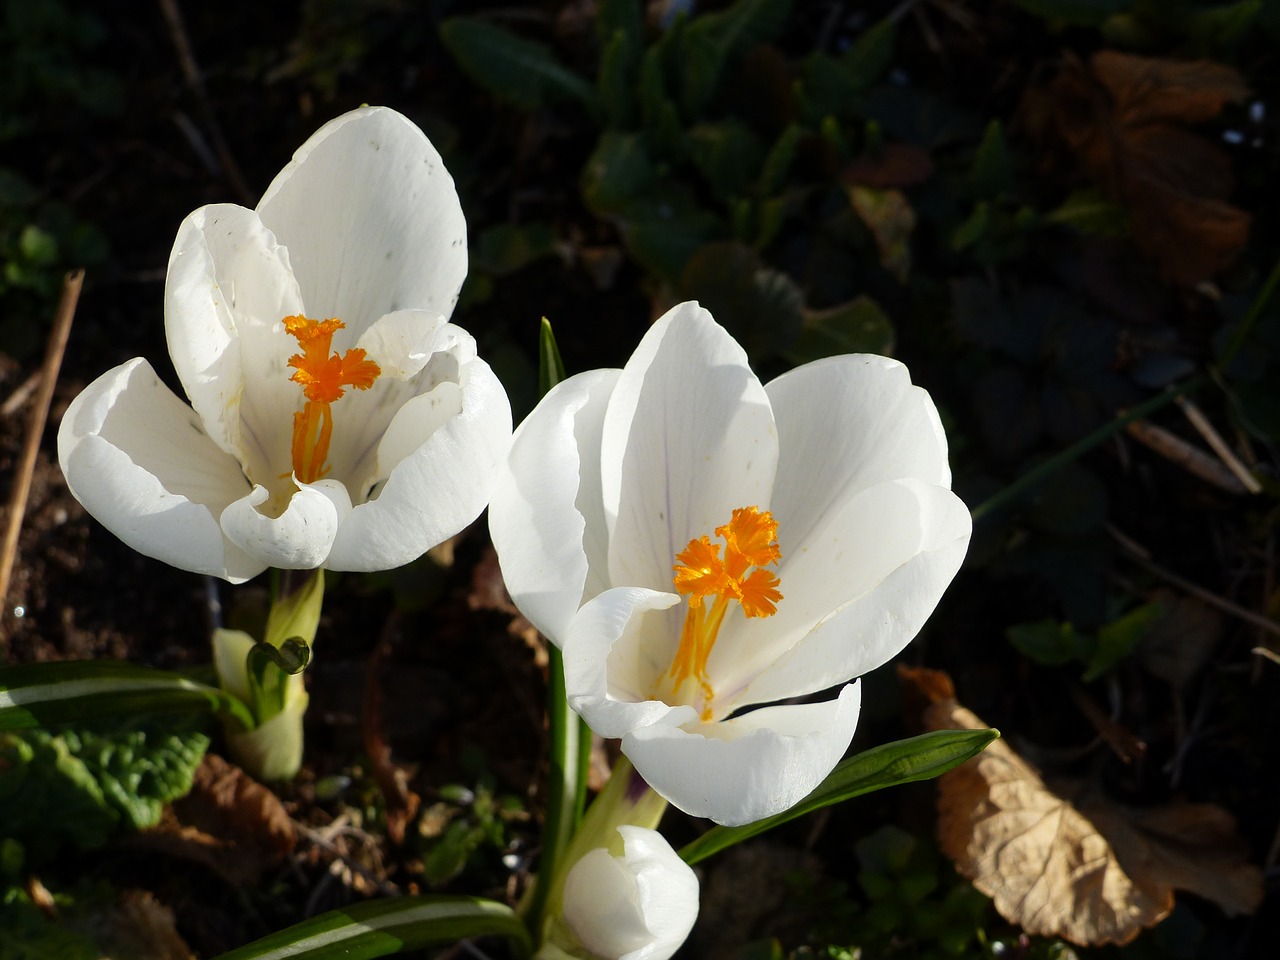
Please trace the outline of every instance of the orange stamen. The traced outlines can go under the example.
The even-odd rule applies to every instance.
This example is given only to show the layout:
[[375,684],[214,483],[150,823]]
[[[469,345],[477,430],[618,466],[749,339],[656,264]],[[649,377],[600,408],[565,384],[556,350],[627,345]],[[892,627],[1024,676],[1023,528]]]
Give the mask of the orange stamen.
[[[667,675],[672,698],[700,700],[702,719],[708,720],[712,717],[711,702],[716,694],[707,676],[707,664],[731,600],[740,602],[747,617],[771,616],[782,597],[777,576],[761,568],[780,559],[780,550],[776,541],[777,523],[769,512],[747,507],[733,510],[731,522],[716,529],[714,533],[725,541],[725,557],[720,559],[720,547],[705,536],[693,539],[676,558],[673,581],[676,591],[689,597],[679,645]],[[708,610],[703,599],[713,595],[717,597]],[[691,681],[696,684],[696,691],[681,690]]]
[[302,353],[291,356],[287,364],[296,370],[290,379],[302,386],[306,402],[302,411],[295,413],[291,451],[293,472],[301,482],[310,483],[324,476],[329,471],[325,463],[332,435],[333,421],[330,405],[344,395],[346,387],[368,390],[381,373],[378,364],[366,358],[366,350],[359,348],[350,349],[342,355],[332,351],[332,334],[346,326],[336,317],[319,321],[296,315],[283,318],[285,331],[298,340]]

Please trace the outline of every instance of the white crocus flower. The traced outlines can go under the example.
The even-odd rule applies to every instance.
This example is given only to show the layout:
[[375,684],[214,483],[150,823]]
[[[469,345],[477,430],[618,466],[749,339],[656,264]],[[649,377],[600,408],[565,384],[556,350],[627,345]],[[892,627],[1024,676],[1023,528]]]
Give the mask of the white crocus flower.
[[602,960],[668,960],[685,941],[697,918],[699,906],[699,885],[696,875],[659,833],[641,826],[625,825],[617,828],[624,844],[621,856],[614,856],[603,846],[589,851],[576,862],[566,877],[563,895],[563,915],[566,923],[583,947]]
[[838,356],[804,365],[762,386],[739,345],[696,303],[673,308],[650,329],[624,369],[586,372],[558,384],[520,427],[490,507],[490,527],[508,587],[520,610],[562,650],[569,701],[599,735],[620,738],[622,750],[652,787],[682,810],[726,824],[749,823],[791,807],[822,781],[846,751],[858,718],[860,689],[854,682],[829,701],[790,703],[858,677],[896,655],[921,627],[962,562],[972,528],[968,510],[951,491],[945,437],[934,405],[897,361],[873,355]]
[[169,261],[164,315],[170,355],[190,408],[162,384],[146,359],[134,359],[102,375],[71,403],[58,434],[59,458],[71,490],[91,514],[136,550],[186,570],[242,581],[267,568],[373,570],[403,565],[471,523],[487,503],[490,476],[509,446],[511,423],[507,396],[465,331],[447,322],[467,270],[466,225],[452,181],[433,145],[411,121],[390,108],[355,109],[327,124],[307,141],[269,187],[255,211],[228,203],[202,207],[183,221]]

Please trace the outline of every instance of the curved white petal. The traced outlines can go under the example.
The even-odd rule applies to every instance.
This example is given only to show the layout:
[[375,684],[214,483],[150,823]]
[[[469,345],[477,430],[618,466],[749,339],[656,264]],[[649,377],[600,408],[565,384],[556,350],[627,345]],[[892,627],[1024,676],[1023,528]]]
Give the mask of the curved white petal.
[[596,956],[610,960],[668,960],[689,935],[698,914],[699,887],[697,876],[658,832],[629,824],[617,828],[624,841],[622,856],[612,856],[607,848],[594,848],[577,861],[566,876],[563,894],[565,920],[583,945]]
[[229,505],[220,515],[220,524],[228,538],[246,552],[279,569],[312,569],[325,565],[339,527],[352,508],[344,486],[336,481],[323,479],[310,484],[300,484],[277,515],[269,506],[265,512],[272,494],[263,486],[255,486],[250,494]]
[[842,500],[882,481],[909,478],[944,487],[950,486],[946,439],[933,402],[926,391],[911,384],[906,367],[894,360],[872,355],[848,355],[824,359],[797,368],[771,381],[765,388],[776,420],[780,446],[777,475],[770,507],[780,524],[780,539],[804,540]]
[[675,555],[697,536],[712,535],[715,528],[728,522],[734,507],[767,505],[778,458],[777,436],[769,402],[740,345],[698,304],[689,301],[673,308],[653,325],[629,360],[613,392],[605,417],[601,458],[603,503],[610,522],[609,564],[611,583],[669,589]]
[[563,655],[566,695],[571,706],[597,734],[607,738],[618,738],[638,727],[658,723],[678,725],[696,720],[697,714],[692,706],[671,706],[653,698],[649,686],[668,666],[679,636],[673,636],[668,644],[646,642],[657,632],[661,641],[666,619],[661,613],[681,601],[677,595],[640,588],[621,587],[607,590],[583,606],[570,622],[564,636]]
[[477,357],[473,338],[466,331],[422,311],[405,311],[381,317],[360,340],[370,359],[379,364],[382,371],[369,390],[349,390],[333,407],[334,427],[329,455],[330,477],[345,483],[354,503],[362,504],[404,458],[420,447],[442,422],[462,409],[463,368]]
[[225,540],[216,519],[226,505],[248,492],[249,486],[236,460],[222,450],[205,434],[198,415],[163,385],[145,359],[134,359],[102,375],[74,399],[63,418],[58,435],[59,460],[71,492],[97,520],[137,551],[179,568],[241,582],[264,570],[266,563],[244,553]]
[[489,527],[505,583],[517,607],[546,637],[561,645],[570,619],[582,603],[607,587],[607,535],[600,496],[599,452],[605,407],[621,371],[597,370],[570,377],[551,390],[515,431],[508,460],[500,468],[489,507]]
[[[790,541],[780,520],[781,561],[776,569],[783,598],[770,618],[747,619],[739,614],[727,621],[709,662],[709,671],[727,709],[815,692],[865,673],[899,652],[914,635],[937,604],[962,559],[971,525],[967,508],[950,490],[913,480],[899,480],[877,484],[840,503],[802,542]],[[883,604],[885,621],[873,636],[828,634],[831,643],[810,659],[811,674],[799,677],[800,659],[784,672],[796,686],[786,687],[774,662],[803,641],[820,624],[854,601]],[[911,594],[895,598],[885,581],[906,565],[913,575],[893,580],[893,584],[911,583]],[[742,689],[767,672],[770,676],[759,681],[771,695],[743,700]]]
[[[889,490],[915,492],[921,540],[913,553],[864,592],[828,613],[805,633],[785,643],[789,649],[766,667],[756,664],[755,676],[733,702],[740,704],[769,702],[820,690],[851,677],[860,676],[885,663],[903,649],[924,624],[961,565],[969,542],[973,522],[966,506],[950,491],[909,481],[885,487]],[[789,598],[783,598],[779,614]]]
[[458,396],[448,383],[405,405],[393,420],[380,444],[379,461],[396,464],[374,498],[356,506],[339,530],[327,566],[336,570],[378,570],[403,565],[466,527],[485,509],[498,467],[509,451],[512,427],[509,401],[502,386],[484,361],[475,358],[463,369],[459,410],[454,404]]
[[784,811],[800,801],[822,782],[843,756],[853,736],[860,709],[860,684],[846,685],[837,699],[820,703],[767,707],[724,721],[680,727],[658,724],[637,728],[622,738],[622,750],[640,775],[661,795],[683,811],[730,827],[750,823]]
[[452,311],[467,269],[466,225],[453,182],[435,148],[417,126],[396,111],[380,107],[365,107],[342,115],[322,127],[298,151],[269,187],[256,210],[286,248],[310,316],[340,318],[349,326],[334,339],[338,350],[355,343],[367,327],[382,316],[409,307],[448,317]]
[[183,387],[216,444],[242,461],[249,475],[262,484],[290,471],[289,452],[293,409],[301,407],[301,392],[286,365],[298,344],[283,331],[282,318],[302,312],[302,302],[285,252],[254,211],[228,203],[201,207],[183,221],[170,256],[165,291],[165,325],[170,355]]

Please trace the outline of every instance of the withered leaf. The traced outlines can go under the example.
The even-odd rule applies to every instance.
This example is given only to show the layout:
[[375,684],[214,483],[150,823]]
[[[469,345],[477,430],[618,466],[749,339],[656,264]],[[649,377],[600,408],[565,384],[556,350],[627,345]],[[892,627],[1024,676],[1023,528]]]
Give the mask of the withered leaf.
[[69,925],[92,939],[100,948],[102,960],[194,960],[195,955],[177,931],[173,911],[158,901],[147,891],[124,891],[116,903],[95,907],[85,914],[75,918]]
[[895,189],[882,190],[856,185],[847,188],[851,203],[857,214],[874,235],[880,255],[881,265],[901,282],[905,282],[911,266],[910,237],[916,225],[916,216],[905,195]]
[[213,754],[207,754],[195,775],[191,792],[176,802],[157,827],[134,836],[132,843],[205,864],[233,886],[256,882],[264,870],[278,864],[293,850],[297,839],[295,826],[276,795],[243,772],[240,768]]
[[[1213,805],[1177,803],[1147,810],[1125,809],[1097,796],[1076,804],[1048,787],[1036,771],[1003,740],[993,743],[980,755],[939,780],[939,844],[977,888],[991,897],[1001,915],[1030,933],[1058,937],[1083,946],[1126,943],[1171,912],[1174,888],[1187,890],[1209,899],[1229,914],[1252,912],[1261,903],[1262,873],[1244,859],[1245,852],[1228,813]],[[949,679],[932,671],[902,671],[932,701],[923,718],[928,729],[985,728],[989,725],[955,700]]]
[[1251,216],[1227,202],[1233,185],[1229,159],[1216,145],[1185,126],[1214,118],[1226,103],[1242,101],[1250,91],[1239,74],[1229,67],[1208,61],[1185,62],[1105,51],[1096,52],[1087,66],[1070,57],[1047,90],[1029,93],[1023,109],[1024,118],[1040,140],[1064,142],[1086,174],[1127,210],[1134,241],[1156,260],[1167,280],[1192,286],[1227,266],[1247,241]]

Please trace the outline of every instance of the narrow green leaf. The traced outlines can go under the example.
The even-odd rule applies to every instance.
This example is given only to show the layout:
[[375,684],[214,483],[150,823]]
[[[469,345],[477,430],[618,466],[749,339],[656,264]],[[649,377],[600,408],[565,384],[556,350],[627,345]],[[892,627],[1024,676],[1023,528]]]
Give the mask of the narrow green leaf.
[[683,100],[689,118],[701,118],[715,93],[725,67],[753,45],[771,40],[782,30],[791,8],[791,0],[738,0],[726,9],[698,16],[687,25],[682,42]]
[[556,385],[565,379],[567,375],[550,322],[545,316],[541,322],[539,336],[539,393],[543,397]]
[[805,814],[857,796],[896,785],[933,778],[957,766],[979,753],[1000,734],[994,730],[942,730],[876,747],[841,762],[829,776],[803,801],[783,813],[740,827],[715,827],[678,851],[688,864],[694,864],[732,845],[760,834]]
[[420,896],[368,902],[325,913],[220,956],[219,960],[362,960],[479,936],[502,936],[511,940],[518,955],[527,956],[531,948],[527,930],[512,910],[501,903],[477,898],[457,896]]
[[880,77],[892,61],[896,39],[896,24],[892,17],[886,17],[862,33],[841,59],[841,65],[845,71],[849,82],[855,90],[864,90]]
[[218,689],[199,683],[179,674],[113,661],[62,661],[0,668],[0,730],[38,727],[63,722],[89,720],[156,711],[189,709],[231,713],[249,730],[255,726],[252,716],[242,702]]
[[462,69],[474,82],[500,99],[525,109],[534,109],[553,99],[575,101],[594,114],[597,107],[596,93],[592,85],[563,65],[546,46],[516,35],[491,23],[467,18],[451,18],[440,25],[441,40]]

